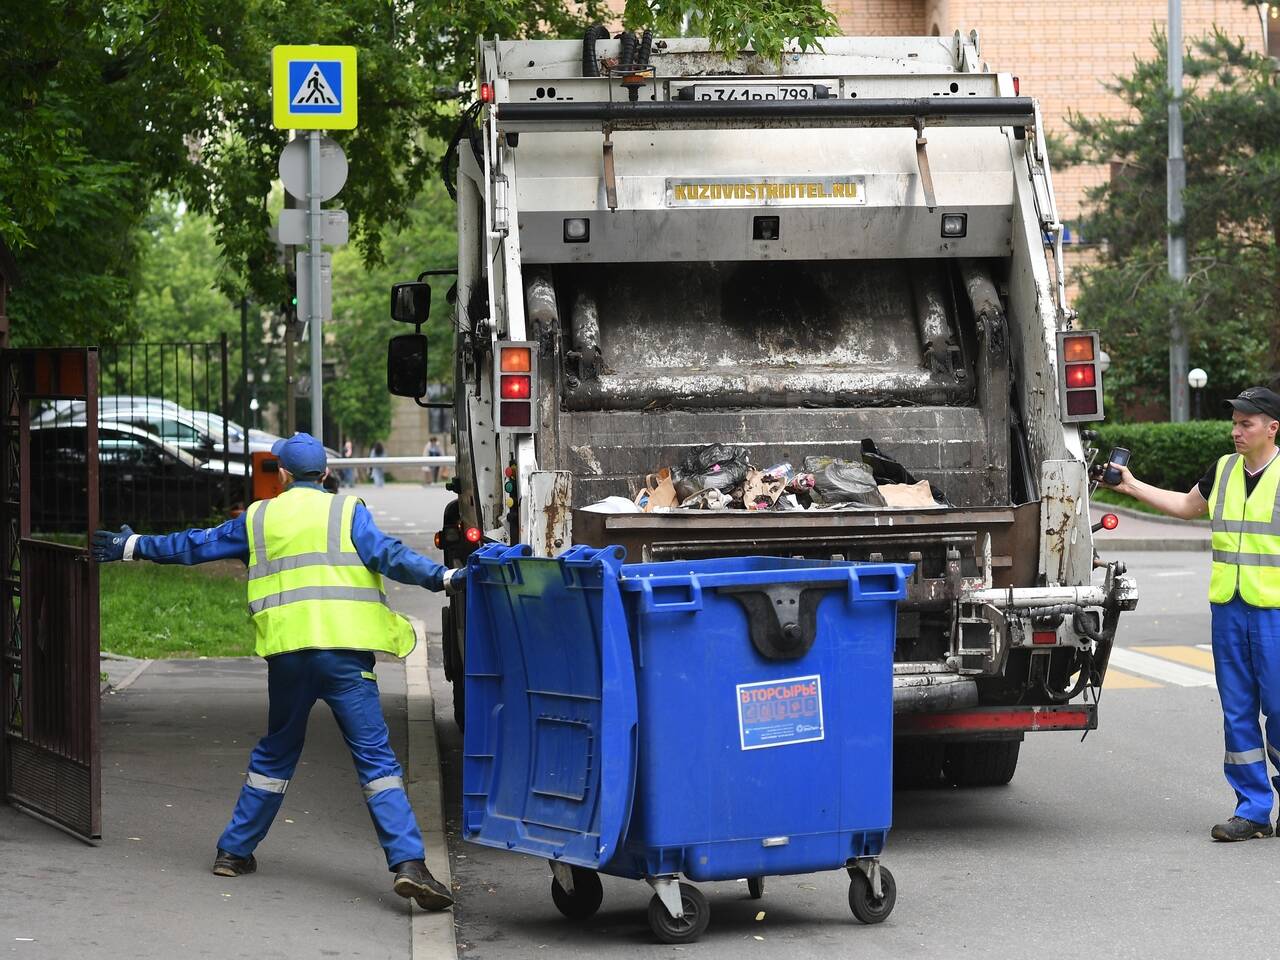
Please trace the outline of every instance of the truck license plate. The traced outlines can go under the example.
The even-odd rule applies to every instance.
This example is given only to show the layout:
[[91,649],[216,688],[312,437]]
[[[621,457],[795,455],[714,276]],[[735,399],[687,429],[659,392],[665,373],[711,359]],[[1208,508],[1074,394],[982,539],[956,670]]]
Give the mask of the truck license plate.
[[692,86],[692,96],[684,99],[691,99],[697,101],[767,101],[827,99],[827,87],[817,87],[812,84],[721,84],[697,84]]

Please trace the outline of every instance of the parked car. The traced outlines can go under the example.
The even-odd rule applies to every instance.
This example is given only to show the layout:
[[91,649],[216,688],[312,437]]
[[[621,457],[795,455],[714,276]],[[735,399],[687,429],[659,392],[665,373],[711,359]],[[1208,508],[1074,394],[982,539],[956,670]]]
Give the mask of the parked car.
[[[102,398],[99,410],[99,422],[129,423],[202,459],[224,455],[224,418],[209,411],[193,411],[159,398],[123,396]],[[84,424],[84,401],[63,402],[58,408],[45,411],[36,422],[40,424]],[[225,454],[235,460],[244,460],[244,428],[229,419],[225,424],[228,449]],[[253,439],[251,435],[249,442],[249,453],[270,450],[271,443]]]
[[[99,525],[112,529],[124,523],[159,530],[218,522],[241,498],[244,462],[197,457],[180,447],[129,423],[107,421],[99,423],[98,444]],[[43,492],[34,501],[32,527],[43,532],[84,531],[87,524],[86,428],[83,422],[70,424],[42,424],[31,427],[28,459],[33,487]]]

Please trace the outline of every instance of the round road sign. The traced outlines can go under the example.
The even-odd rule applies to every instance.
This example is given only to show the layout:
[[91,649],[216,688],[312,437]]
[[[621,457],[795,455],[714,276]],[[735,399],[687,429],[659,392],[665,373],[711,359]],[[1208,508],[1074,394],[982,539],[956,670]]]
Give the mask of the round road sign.
[[[307,200],[308,158],[308,137],[302,136],[290,141],[282,151],[278,166],[281,179],[287,191],[296,198],[303,201]],[[320,137],[320,171],[318,191],[321,202],[331,199],[339,193],[346,181],[348,174],[348,162],[339,144],[329,137]]]

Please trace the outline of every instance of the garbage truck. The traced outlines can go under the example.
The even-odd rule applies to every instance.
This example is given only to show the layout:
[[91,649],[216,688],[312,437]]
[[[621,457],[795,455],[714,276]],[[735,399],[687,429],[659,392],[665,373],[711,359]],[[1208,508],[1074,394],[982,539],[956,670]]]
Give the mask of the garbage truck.
[[[1013,77],[984,63],[978,37],[839,37],[768,60],[750,51],[727,55],[700,38],[610,37],[598,28],[581,40],[483,40],[478,46],[477,103],[467,111],[444,164],[457,204],[458,254],[453,304],[456,491],[437,541],[455,567],[485,542],[525,543],[551,557],[577,545],[625,547],[630,562],[752,556],[911,563],[914,570],[897,614],[894,666],[895,753],[901,778],[975,786],[1009,782],[1027,732],[1092,729],[1119,614],[1136,606],[1138,589],[1121,562],[1097,555],[1090,516],[1091,470],[1102,463],[1089,425],[1104,418],[1099,335],[1079,328],[1066,299],[1062,242],[1040,109]],[[634,499],[648,475],[713,442],[742,446],[757,467],[822,455],[857,463],[868,443],[935,490],[939,502],[907,508],[605,511],[596,505]],[[443,613],[444,662],[460,724],[465,716],[465,604],[455,598]],[[393,288],[392,317],[421,324],[429,304],[422,277]],[[388,361],[409,377],[392,392],[424,394],[418,347]]]

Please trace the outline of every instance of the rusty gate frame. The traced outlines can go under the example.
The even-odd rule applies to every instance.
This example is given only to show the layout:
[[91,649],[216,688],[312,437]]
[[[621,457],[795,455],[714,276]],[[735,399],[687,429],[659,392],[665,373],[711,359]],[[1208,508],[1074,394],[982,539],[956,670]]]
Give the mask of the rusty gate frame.
[[[88,550],[90,536],[98,524],[98,417],[99,359],[97,348],[0,350],[0,693],[0,771],[4,801],[91,844],[101,839],[101,807],[99,653],[99,577]],[[31,537],[30,400],[83,400],[86,404],[86,527],[84,544],[75,546]]]

